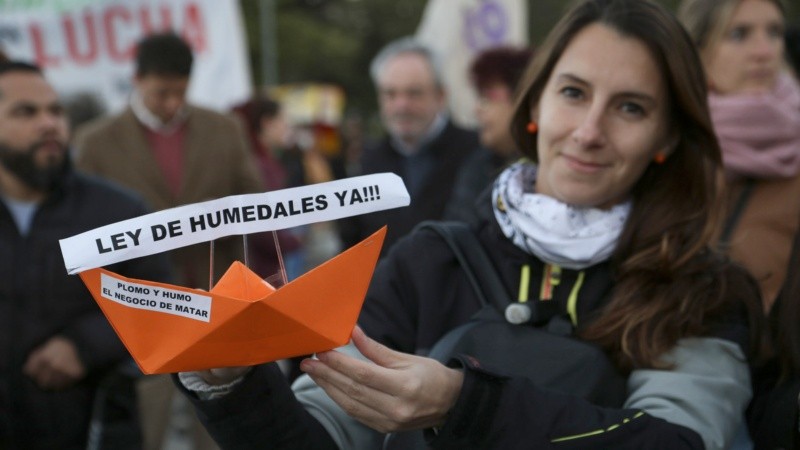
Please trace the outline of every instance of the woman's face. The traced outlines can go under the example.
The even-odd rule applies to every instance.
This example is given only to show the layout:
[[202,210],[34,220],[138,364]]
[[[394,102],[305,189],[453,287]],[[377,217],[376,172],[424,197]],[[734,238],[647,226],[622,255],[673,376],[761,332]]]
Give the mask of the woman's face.
[[263,118],[261,122],[260,141],[264,144],[266,148],[276,151],[290,147],[293,143],[293,136],[291,128],[283,113],[281,113],[271,118]]
[[665,83],[659,71],[657,63],[643,43],[635,39],[623,36],[603,24],[591,24],[575,36],[556,64],[545,86],[538,105],[530,112],[539,125],[537,138],[539,169],[535,188],[537,192],[576,206],[608,208],[626,199],[634,185],[658,152],[668,153],[668,111]]
[[721,94],[754,93],[767,91],[771,89],[781,68],[784,49],[784,21],[780,9],[770,0],[743,0],[735,8],[730,21],[725,28],[719,42],[713,44],[703,52],[706,69],[712,89]]
[[514,111],[513,96],[511,89],[504,84],[498,82],[490,85],[480,90],[476,113],[479,129],[479,136],[482,145],[494,152],[505,156],[509,156],[514,153],[515,146],[509,128]]

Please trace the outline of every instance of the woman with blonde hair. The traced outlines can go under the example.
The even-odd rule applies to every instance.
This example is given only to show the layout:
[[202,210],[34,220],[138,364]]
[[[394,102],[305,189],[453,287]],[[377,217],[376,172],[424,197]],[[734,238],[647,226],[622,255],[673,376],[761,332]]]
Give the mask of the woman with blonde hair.
[[798,444],[798,394],[800,386],[800,280],[797,256],[791,258],[792,244],[800,226],[800,88],[785,59],[785,5],[779,0],[684,0],[679,7],[679,17],[698,47],[708,78],[710,112],[721,147],[728,188],[726,224],[721,243],[733,259],[740,262],[755,276],[761,287],[763,309],[770,312],[771,333],[774,340],[776,357],[755,372],[756,393],[751,409],[751,431],[757,448],[795,448]]
[[721,147],[728,188],[728,208],[725,231],[722,237],[731,257],[745,266],[760,283],[765,310],[769,310],[786,279],[791,243],[800,222],[800,86],[790,73],[784,57],[784,5],[778,0],[684,0],[679,8],[679,17],[698,47],[704,64],[709,86],[709,105],[714,126]]

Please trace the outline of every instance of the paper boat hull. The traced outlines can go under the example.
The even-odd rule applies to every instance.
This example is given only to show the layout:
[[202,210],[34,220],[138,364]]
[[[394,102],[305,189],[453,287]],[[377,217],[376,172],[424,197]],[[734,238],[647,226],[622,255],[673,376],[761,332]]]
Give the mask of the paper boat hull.
[[80,273],[81,278],[142,371],[147,374],[180,372],[220,367],[251,365],[328,350],[346,344],[354,327],[379,256],[386,231],[385,227],[371,236],[279,289],[275,290],[242,264],[236,261],[210,292],[143,280],[126,278],[103,269],[92,269]]

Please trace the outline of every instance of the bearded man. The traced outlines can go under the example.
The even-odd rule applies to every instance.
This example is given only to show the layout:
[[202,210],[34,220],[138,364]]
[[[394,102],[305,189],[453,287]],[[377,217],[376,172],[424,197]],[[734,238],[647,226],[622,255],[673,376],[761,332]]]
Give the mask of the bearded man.
[[[98,447],[110,438],[107,418],[114,418],[114,436],[113,448],[135,448],[142,444],[136,422],[133,384],[116,381],[116,369],[130,362],[129,355],[79,278],[67,275],[59,247],[59,240],[91,229],[146,213],[144,203],[122,188],[73,172],[69,158],[67,120],[57,94],[37,67],[23,62],[0,62],[0,418],[0,448],[51,449],[85,449],[90,440]],[[119,263],[109,269],[127,276],[159,281],[169,281],[168,263],[162,255]],[[132,414],[125,420],[116,420],[126,413]],[[104,401],[114,399],[114,406]]]

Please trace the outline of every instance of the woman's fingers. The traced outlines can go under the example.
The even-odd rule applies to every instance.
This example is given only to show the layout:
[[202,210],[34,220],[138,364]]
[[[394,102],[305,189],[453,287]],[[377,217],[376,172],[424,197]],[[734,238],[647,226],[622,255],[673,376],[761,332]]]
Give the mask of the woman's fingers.
[[[368,426],[382,432],[387,432],[391,430],[387,425],[386,414],[383,408],[392,401],[379,392],[368,392],[372,389],[352,383],[344,383],[329,374],[325,375],[314,375],[314,370],[308,374],[347,414]],[[316,364],[321,364],[317,360]]]
[[358,325],[353,329],[352,340],[356,347],[365,357],[379,365],[385,367],[392,367],[399,362],[402,361],[405,354],[392,350],[387,347],[368,337]]
[[317,355],[318,360],[304,360],[300,367],[311,376],[320,387],[351,416],[373,428],[385,432],[439,425],[455,401],[463,381],[463,373],[449,368],[432,359],[396,352],[367,337],[359,327],[353,333],[353,343],[368,360],[357,359],[336,351],[325,352]]
[[[410,360],[417,357],[393,351],[367,337],[368,342],[363,341],[358,344],[368,353],[361,353],[371,360],[364,360],[351,357],[342,353],[333,351],[318,354],[317,358],[331,369],[344,375],[347,380],[340,379],[340,382],[355,383],[392,396],[402,396],[414,385],[414,379],[403,374],[402,370],[408,368]],[[372,361],[371,357],[377,358]]]
[[[340,372],[327,365],[324,361],[304,361],[303,367],[320,387],[349,415],[368,426],[381,432],[387,432],[427,427],[440,423],[444,412],[436,411],[431,415],[430,397],[416,395],[422,390],[415,390],[415,395],[406,395],[402,386],[411,381],[422,387],[425,382],[416,379],[415,374],[396,370],[382,368],[374,364],[370,364],[378,370],[392,370],[395,376],[390,379],[394,382],[389,390],[404,393],[400,395],[393,395],[361,383],[356,379],[366,379],[362,376],[346,372]],[[354,360],[360,364],[365,361]]]
[[373,402],[383,402],[391,400],[391,391],[396,381],[392,379],[392,371],[370,362],[351,357],[336,351],[331,351],[318,354],[316,360],[304,360],[300,367],[309,374],[319,385],[322,380],[328,385],[334,386],[351,398],[368,403]]

